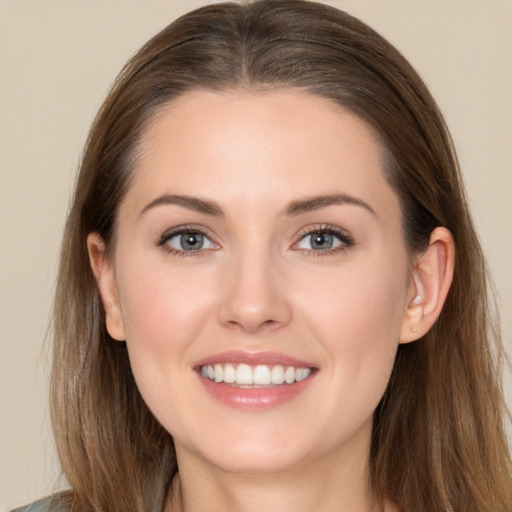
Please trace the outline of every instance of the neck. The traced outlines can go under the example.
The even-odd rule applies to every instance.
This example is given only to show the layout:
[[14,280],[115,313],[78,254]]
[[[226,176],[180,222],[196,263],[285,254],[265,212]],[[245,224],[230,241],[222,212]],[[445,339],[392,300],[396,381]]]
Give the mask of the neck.
[[[363,457],[361,453],[355,453],[340,462],[339,454],[322,458],[289,470],[270,474],[258,474],[236,473],[214,468],[200,458],[190,454],[178,461],[180,470],[172,485],[171,494],[166,512],[223,512],[227,510],[239,512],[260,512],[264,510],[278,510],[284,512],[376,512],[368,479],[367,450]],[[386,507],[386,512],[391,512],[392,508]]]

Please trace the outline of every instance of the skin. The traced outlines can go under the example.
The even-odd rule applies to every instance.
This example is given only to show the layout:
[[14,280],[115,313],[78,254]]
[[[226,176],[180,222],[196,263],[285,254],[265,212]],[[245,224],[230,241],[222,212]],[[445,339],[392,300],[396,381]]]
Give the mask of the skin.
[[[88,240],[92,266],[97,278],[107,316],[107,328],[114,339],[126,340],[133,372],[142,396],[156,417],[174,437],[180,474],[173,483],[175,499],[168,502],[169,510],[274,510],[371,511],[371,493],[366,479],[373,412],[386,388],[398,345],[421,337],[437,318],[451,279],[454,246],[448,231],[439,228],[432,235],[430,247],[421,258],[408,255],[402,235],[400,203],[383,174],[382,151],[370,128],[360,118],[321,98],[288,89],[264,93],[195,91],[163,109],[144,135],[132,185],[120,207],[116,246],[112,259],[106,258],[101,238],[93,232]],[[272,351],[309,362],[316,370],[308,387],[293,400],[266,410],[246,411],[217,402],[205,391],[195,367],[200,359],[230,350],[250,352]],[[185,225],[203,231],[208,238],[203,250],[188,253],[181,248],[179,235],[161,242],[170,229]],[[187,206],[154,201],[166,194],[191,196],[215,203],[223,215],[212,215]],[[293,214],[286,211],[293,202],[337,193],[356,201],[321,205]],[[312,249],[310,232],[327,226],[342,232],[332,251]]]

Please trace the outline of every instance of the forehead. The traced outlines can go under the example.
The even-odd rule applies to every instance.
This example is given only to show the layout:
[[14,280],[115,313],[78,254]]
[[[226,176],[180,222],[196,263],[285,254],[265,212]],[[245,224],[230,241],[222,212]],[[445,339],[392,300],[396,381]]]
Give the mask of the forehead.
[[383,150],[373,131],[364,120],[329,100],[304,92],[293,90],[280,90],[261,92],[234,91],[214,92],[201,90],[188,93],[163,108],[155,117],[143,134],[133,182],[128,195],[145,196],[143,200],[151,200],[151,195],[166,193],[191,194],[222,199],[246,197],[257,201],[259,197],[273,195],[282,202],[295,195],[349,193],[375,202],[377,207],[388,199],[396,203],[396,198],[384,177]]

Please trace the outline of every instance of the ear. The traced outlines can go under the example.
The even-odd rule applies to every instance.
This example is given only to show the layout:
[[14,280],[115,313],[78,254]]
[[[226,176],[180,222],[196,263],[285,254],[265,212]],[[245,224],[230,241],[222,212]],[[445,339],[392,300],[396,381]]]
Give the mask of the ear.
[[111,263],[106,255],[104,241],[98,233],[94,232],[88,235],[87,240],[87,245],[90,263],[94,275],[98,286],[106,317],[106,328],[111,337],[119,341],[125,341],[125,332],[120,303],[116,285],[114,271]]
[[420,254],[414,266],[408,305],[402,321],[399,343],[407,343],[417,340],[426,334],[439,317],[452,281],[455,257],[455,246],[452,234],[448,229],[439,226],[431,234],[427,249]]

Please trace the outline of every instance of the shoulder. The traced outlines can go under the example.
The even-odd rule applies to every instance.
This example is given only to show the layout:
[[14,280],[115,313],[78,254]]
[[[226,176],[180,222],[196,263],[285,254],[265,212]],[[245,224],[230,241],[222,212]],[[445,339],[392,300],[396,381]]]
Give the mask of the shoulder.
[[29,505],[12,510],[11,512],[50,512],[51,508],[51,500],[48,499],[44,500],[38,501]]
[[15,509],[10,512],[64,512],[68,509],[61,504],[57,498],[51,496],[33,503],[26,506]]

